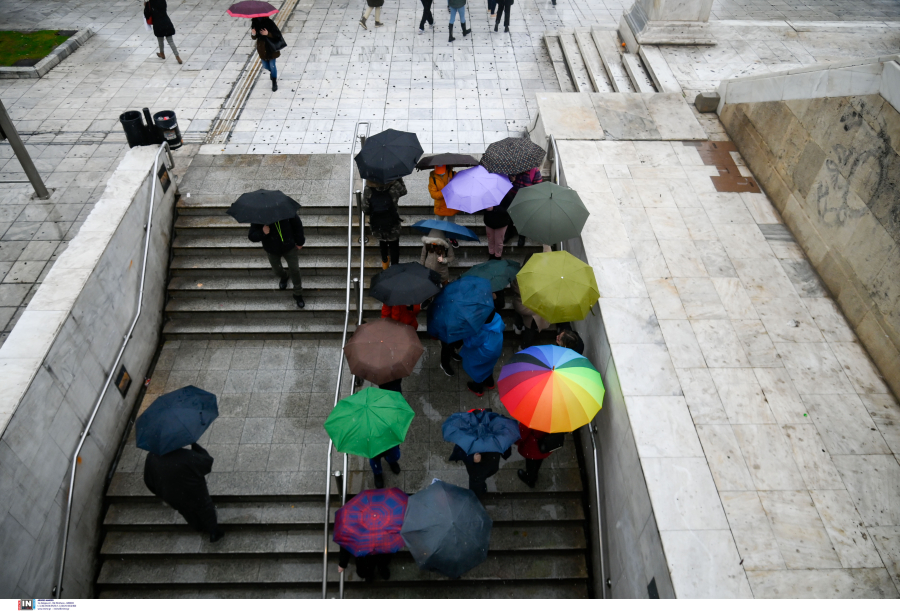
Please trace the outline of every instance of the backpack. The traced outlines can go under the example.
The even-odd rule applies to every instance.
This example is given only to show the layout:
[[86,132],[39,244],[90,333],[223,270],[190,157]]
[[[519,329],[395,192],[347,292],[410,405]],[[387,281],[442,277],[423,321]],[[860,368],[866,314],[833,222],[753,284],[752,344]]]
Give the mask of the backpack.
[[565,437],[565,433],[551,433],[542,438],[538,442],[538,448],[541,453],[551,453],[563,447]]
[[369,202],[370,214],[370,225],[373,230],[379,232],[387,232],[400,221],[399,215],[393,201],[388,189],[381,190],[371,189]]

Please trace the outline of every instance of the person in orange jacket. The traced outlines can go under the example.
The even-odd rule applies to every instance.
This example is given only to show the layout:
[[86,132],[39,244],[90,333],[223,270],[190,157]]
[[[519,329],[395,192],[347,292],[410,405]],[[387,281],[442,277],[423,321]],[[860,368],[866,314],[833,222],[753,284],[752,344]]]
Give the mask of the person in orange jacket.
[[397,305],[393,306],[383,305],[382,310],[382,318],[391,318],[399,322],[412,326],[415,331],[418,327],[417,316],[421,309],[421,305],[415,305]]
[[[452,169],[445,166],[435,166],[434,170],[430,171],[428,184],[429,192],[434,201],[434,209],[435,219],[449,221],[458,211],[447,207],[442,190],[456,174]],[[449,239],[449,241],[454,248],[458,247],[458,242],[454,239]]]

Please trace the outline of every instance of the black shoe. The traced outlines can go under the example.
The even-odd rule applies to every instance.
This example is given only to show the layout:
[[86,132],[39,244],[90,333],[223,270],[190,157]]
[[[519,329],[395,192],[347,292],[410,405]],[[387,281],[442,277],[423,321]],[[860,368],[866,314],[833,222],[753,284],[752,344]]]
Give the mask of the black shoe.
[[378,489],[383,489],[385,485],[384,482],[383,475],[381,474],[375,474],[374,477],[375,487]]
[[455,370],[450,365],[446,365],[443,363],[441,363],[440,366],[441,369],[446,375],[451,377],[455,375]]
[[451,359],[456,362],[462,362],[462,358],[458,353],[454,352],[455,353],[451,354]]
[[303,309],[305,308],[305,302],[302,296],[297,296],[299,297],[295,297],[295,300],[298,308]]
[[282,290],[286,290],[286,289],[288,285],[288,279],[287,277],[280,279],[279,285],[279,289]]
[[517,473],[518,478],[530,488],[535,488],[535,482],[529,480],[527,476],[525,470],[519,469]]
[[390,469],[392,473],[397,474],[401,473],[401,468],[398,463],[388,463]]
[[509,30],[508,26],[504,26],[504,32],[507,33],[509,32]]
[[275,77],[271,77],[272,85],[272,90],[273,92],[277,91],[278,88],[277,83],[277,78]]
[[499,23],[496,23],[494,29],[495,32],[497,32],[499,27]]
[[456,39],[453,36],[453,29],[454,25],[450,23],[449,28],[449,38],[448,42],[452,42]]
[[225,536],[225,531],[218,529],[210,535],[210,543],[214,543],[220,540]]
[[471,31],[472,30],[466,29],[466,25],[464,21],[461,25],[464,37],[468,35]]

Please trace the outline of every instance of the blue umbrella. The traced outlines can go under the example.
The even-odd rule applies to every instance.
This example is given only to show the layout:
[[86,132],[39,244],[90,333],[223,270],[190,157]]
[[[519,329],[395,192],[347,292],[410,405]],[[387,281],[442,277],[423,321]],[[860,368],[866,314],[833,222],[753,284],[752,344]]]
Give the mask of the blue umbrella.
[[214,394],[193,386],[187,386],[158,397],[135,422],[137,447],[158,455],[162,455],[196,442],[218,415],[217,400]]
[[428,309],[428,333],[447,343],[451,343],[471,337],[480,331],[486,320],[494,308],[490,282],[486,279],[472,276],[466,276],[448,284],[437,296]]
[[409,497],[407,508],[400,534],[419,567],[438,572],[455,579],[483,562],[487,557],[493,521],[472,491],[437,480],[425,489]]
[[465,241],[480,241],[478,236],[470,229],[453,222],[428,219],[430,220],[417,221],[412,227],[427,235],[431,229],[435,229],[443,231],[447,237]]
[[520,439],[519,425],[516,421],[496,413],[483,410],[475,410],[471,412],[455,413],[448,417],[442,426],[442,432],[444,440],[456,444],[468,455],[481,452],[505,452],[516,440]]

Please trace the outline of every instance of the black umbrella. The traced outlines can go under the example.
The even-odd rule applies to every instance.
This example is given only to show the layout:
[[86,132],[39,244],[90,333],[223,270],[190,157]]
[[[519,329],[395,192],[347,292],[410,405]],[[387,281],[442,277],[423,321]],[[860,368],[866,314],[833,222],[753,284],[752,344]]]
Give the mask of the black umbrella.
[[388,183],[411,173],[423,151],[416,134],[388,129],[367,139],[361,150],[354,158],[356,162],[361,178],[384,184]]
[[540,166],[546,153],[544,149],[526,138],[515,138],[509,137],[494,143],[490,144],[482,157],[481,163],[489,172],[506,175],[515,175]]
[[249,223],[268,224],[287,219],[295,215],[300,208],[300,204],[279,190],[260,190],[242,194],[230,207],[226,212],[241,223]]
[[371,281],[369,295],[389,306],[419,304],[438,293],[441,289],[441,278],[439,273],[429,269],[417,262],[409,262],[391,266],[386,270],[374,276]]
[[441,154],[425,156],[415,165],[418,170],[433,168],[437,166],[466,167],[474,166],[478,165],[478,161],[473,157],[469,155],[452,153],[444,153]]
[[481,563],[486,559],[490,542],[492,521],[482,505],[472,491],[437,480],[425,489],[409,497],[401,533],[402,537],[418,565],[422,568],[437,571],[451,578],[457,578]]

